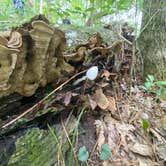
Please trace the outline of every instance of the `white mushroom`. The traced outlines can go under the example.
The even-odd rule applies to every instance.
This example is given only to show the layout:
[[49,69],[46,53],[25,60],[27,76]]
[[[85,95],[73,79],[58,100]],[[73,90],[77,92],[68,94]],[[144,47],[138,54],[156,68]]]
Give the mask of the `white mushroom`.
[[76,85],[83,81],[87,79],[91,80],[95,80],[98,74],[98,67],[97,66],[93,66],[91,67],[87,70],[86,75],[77,80],[72,84],[75,85]]

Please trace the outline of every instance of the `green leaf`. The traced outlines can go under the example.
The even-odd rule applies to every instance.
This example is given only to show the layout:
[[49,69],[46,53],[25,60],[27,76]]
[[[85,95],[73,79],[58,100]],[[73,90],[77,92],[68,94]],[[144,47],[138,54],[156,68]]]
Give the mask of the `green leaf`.
[[160,87],[159,92],[157,95],[160,97],[158,98],[165,99],[166,99],[166,88],[162,87]]
[[149,128],[149,121],[148,120],[143,118],[142,121],[142,127],[145,131],[146,130]]
[[90,3],[94,3],[94,0],[90,0]]
[[101,148],[100,157],[101,160],[107,160],[109,157],[110,159],[111,153],[109,146],[106,144],[102,144]]
[[154,76],[152,75],[148,75],[146,79],[147,82],[153,82],[154,80]]
[[94,7],[90,7],[85,10],[87,12],[95,10],[95,8]]
[[151,86],[154,84],[151,82],[145,82],[144,86],[146,87],[147,91],[151,89]]
[[78,152],[78,157],[79,161],[80,161],[84,162],[88,160],[89,156],[89,152],[87,150],[85,146],[84,146],[80,147],[80,148]]
[[147,89],[144,85],[140,85],[139,88],[144,90],[147,91]]
[[157,89],[153,91],[157,96],[160,96],[161,92],[161,88],[159,89]]
[[158,81],[154,82],[155,85],[162,86],[166,85],[166,81]]
[[83,12],[82,14],[84,19],[85,17],[86,19],[86,13]]
[[73,7],[77,10],[82,11],[82,8],[78,6]]
[[56,12],[60,17],[64,17],[64,14],[62,12],[56,11]]

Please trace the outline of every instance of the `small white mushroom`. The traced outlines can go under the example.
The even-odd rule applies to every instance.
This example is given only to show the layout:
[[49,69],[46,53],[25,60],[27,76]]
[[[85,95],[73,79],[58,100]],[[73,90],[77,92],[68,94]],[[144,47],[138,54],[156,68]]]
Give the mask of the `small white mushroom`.
[[91,67],[87,70],[86,75],[79,79],[74,82],[73,85],[76,85],[83,81],[87,79],[91,80],[95,80],[98,74],[98,67],[97,66],[93,66]]
[[92,67],[88,69],[86,73],[86,77],[90,80],[95,80],[98,74],[98,67],[96,66],[92,66]]

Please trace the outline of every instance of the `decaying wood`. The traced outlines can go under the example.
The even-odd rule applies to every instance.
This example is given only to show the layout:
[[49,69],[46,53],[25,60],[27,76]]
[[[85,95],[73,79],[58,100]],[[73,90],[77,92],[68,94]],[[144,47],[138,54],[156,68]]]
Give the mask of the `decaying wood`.
[[13,30],[0,33],[0,97],[6,96],[15,92],[16,92],[24,96],[32,96],[39,87],[43,87],[47,84],[52,82],[61,77],[62,71],[71,71],[72,67],[64,61],[64,59],[62,56],[62,52],[66,43],[66,41],[64,33],[58,29],[50,25],[47,19],[39,15],[39,16],[32,18],[30,22],[24,24],[20,27],[14,28]]

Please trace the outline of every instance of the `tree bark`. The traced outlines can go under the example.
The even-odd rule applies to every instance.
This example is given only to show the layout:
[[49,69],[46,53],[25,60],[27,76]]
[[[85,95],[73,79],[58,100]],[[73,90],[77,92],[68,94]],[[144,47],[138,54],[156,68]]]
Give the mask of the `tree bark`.
[[166,4],[165,0],[144,0],[143,9],[143,14],[141,30],[140,35],[138,39],[138,45],[144,61],[144,76],[148,75],[146,74],[151,74],[155,76],[156,78],[161,79],[166,79]]

